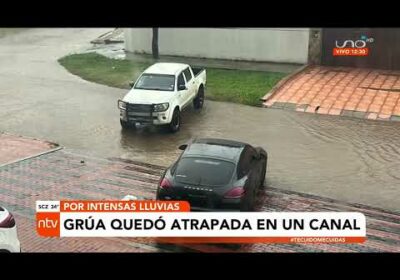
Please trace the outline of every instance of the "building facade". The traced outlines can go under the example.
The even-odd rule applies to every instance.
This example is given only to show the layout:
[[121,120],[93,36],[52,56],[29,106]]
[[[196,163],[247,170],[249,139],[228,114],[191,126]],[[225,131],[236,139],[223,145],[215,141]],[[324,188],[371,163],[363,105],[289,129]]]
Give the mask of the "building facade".
[[[161,55],[185,56],[190,57],[238,60],[283,63],[308,64],[320,64],[328,66],[341,66],[371,68],[395,70],[400,69],[400,28],[268,28],[159,28],[159,51]],[[130,28],[125,30],[125,49],[130,52],[152,54],[152,28]]]
[[[308,62],[308,55],[310,35],[310,28],[159,28],[159,51],[160,55],[167,55],[205,58],[255,61],[304,64]],[[125,34],[125,47],[126,51],[137,53],[151,54],[152,50],[152,28],[128,28],[124,30]]]

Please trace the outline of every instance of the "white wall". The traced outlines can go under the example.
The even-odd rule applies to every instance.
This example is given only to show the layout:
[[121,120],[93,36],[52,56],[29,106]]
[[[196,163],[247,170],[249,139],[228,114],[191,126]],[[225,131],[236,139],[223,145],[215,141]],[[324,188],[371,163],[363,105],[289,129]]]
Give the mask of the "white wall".
[[[159,50],[161,55],[173,55],[195,57],[230,59],[263,61],[293,63],[299,63],[303,64],[307,63],[308,54],[309,28],[159,28]],[[128,51],[142,53],[151,53],[152,28],[129,28],[125,30],[125,49]]]

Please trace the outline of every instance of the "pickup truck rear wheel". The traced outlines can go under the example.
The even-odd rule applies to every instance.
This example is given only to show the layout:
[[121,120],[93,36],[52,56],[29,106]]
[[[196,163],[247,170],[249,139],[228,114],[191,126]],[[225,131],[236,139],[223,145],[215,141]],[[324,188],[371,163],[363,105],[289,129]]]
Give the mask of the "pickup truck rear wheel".
[[201,86],[198,91],[196,98],[193,100],[193,104],[195,109],[201,109],[203,107],[204,101],[204,88],[205,87]]
[[176,132],[180,129],[180,112],[178,108],[176,108],[173,113],[172,119],[170,125],[169,123],[169,128],[171,132],[175,133]]

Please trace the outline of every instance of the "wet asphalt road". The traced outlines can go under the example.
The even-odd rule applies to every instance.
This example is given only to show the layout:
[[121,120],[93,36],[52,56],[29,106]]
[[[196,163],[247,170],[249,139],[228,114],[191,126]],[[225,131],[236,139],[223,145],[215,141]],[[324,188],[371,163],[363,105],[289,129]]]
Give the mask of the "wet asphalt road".
[[219,137],[240,140],[264,147],[269,153],[269,162],[267,174],[267,186],[309,193],[347,201],[400,211],[400,123],[373,121],[291,112],[280,110],[257,108],[233,104],[207,101],[202,112],[194,112],[190,109],[183,114],[183,123],[180,133],[172,134],[158,130],[145,130],[121,132],[117,102],[127,91],[87,82],[69,73],[57,63],[57,59],[69,53],[81,50],[90,46],[88,42],[111,29],[55,29],[31,29],[0,37],[0,130],[12,133],[54,141],[69,148],[102,157],[121,157],[165,165],[171,164],[179,153],[177,146],[193,137]]

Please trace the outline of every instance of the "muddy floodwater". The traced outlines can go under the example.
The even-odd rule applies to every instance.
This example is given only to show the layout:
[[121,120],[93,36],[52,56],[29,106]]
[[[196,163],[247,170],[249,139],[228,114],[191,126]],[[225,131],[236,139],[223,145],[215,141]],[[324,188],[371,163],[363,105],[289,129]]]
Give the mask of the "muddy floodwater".
[[206,101],[205,107],[200,113],[190,109],[184,112],[181,130],[175,134],[156,129],[145,129],[124,131],[120,129],[117,102],[127,91],[103,86],[84,81],[68,72],[56,62],[59,57],[86,47],[89,41],[105,31],[95,29],[32,29],[0,38],[0,130],[57,142],[66,147],[101,157],[120,157],[164,165],[170,165],[179,154],[178,145],[184,143],[193,137],[217,137],[244,141],[267,150],[269,154],[267,177],[267,186],[309,193],[347,201],[400,211],[400,122],[371,121],[332,116],[327,116],[252,107],[229,103]]

